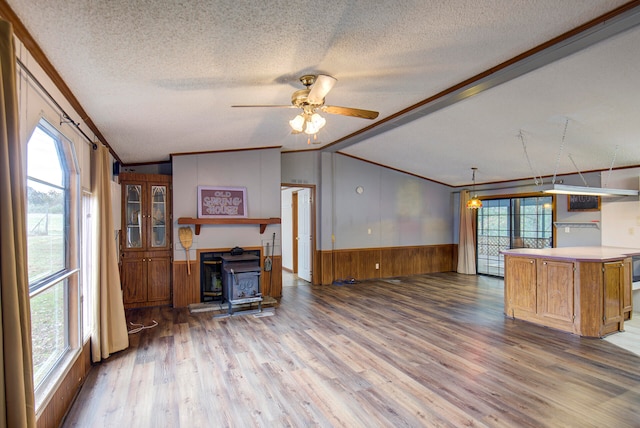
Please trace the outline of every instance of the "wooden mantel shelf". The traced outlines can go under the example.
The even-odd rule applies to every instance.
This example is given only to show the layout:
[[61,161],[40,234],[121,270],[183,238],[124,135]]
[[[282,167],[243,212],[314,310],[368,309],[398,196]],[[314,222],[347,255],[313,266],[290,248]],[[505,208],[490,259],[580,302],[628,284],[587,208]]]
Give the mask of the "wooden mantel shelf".
[[200,235],[200,229],[202,225],[218,225],[227,224],[236,225],[247,224],[252,225],[257,223],[260,227],[260,234],[263,234],[268,224],[281,224],[281,218],[202,218],[180,217],[178,220],[178,224],[195,225],[195,234]]

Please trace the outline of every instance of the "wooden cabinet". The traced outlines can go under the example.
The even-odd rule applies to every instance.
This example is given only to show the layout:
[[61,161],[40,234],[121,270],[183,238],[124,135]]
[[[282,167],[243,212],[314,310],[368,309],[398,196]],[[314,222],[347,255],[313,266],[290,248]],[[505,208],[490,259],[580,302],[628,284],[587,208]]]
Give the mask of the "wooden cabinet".
[[528,257],[514,257],[506,256],[505,261],[505,314],[511,317],[535,322],[552,327],[573,332],[575,311],[574,264],[573,262],[551,260]]
[[122,194],[121,277],[125,308],[163,305],[171,303],[171,211],[170,176],[146,174],[122,173],[120,177]]
[[154,253],[141,253],[137,254],[129,252],[124,252],[122,256],[121,273],[123,288],[123,295],[125,306],[131,307],[161,305],[168,304],[171,299],[171,288],[169,282],[171,275],[171,259],[168,254]]
[[632,311],[631,282],[631,257],[626,257],[607,261],[558,258],[546,257],[542,254],[531,257],[527,254],[505,255],[505,314],[510,317],[524,320],[589,337],[601,337],[614,332],[624,330],[624,319],[629,319]]

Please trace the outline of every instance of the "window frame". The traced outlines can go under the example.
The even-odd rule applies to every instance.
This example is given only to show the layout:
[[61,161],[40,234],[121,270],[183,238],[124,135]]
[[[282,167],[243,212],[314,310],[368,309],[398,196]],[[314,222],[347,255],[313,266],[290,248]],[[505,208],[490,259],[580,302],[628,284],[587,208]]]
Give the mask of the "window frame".
[[93,271],[92,271],[95,260],[95,251],[93,243],[95,230],[93,221],[95,208],[93,194],[85,189],[81,190],[81,202],[82,206],[81,213],[82,219],[80,240],[82,244],[81,261],[80,315],[81,330],[80,335],[83,343],[91,338],[93,326],[93,322],[91,310],[93,303],[93,291],[91,287]]
[[[524,240],[532,239],[542,241],[547,240],[550,247],[555,246],[556,232],[552,222],[555,217],[555,195],[542,196],[538,194],[523,194],[519,195],[504,195],[483,199],[483,207],[476,211],[476,267],[478,274],[500,277],[504,277],[504,257],[499,251],[514,248],[522,248]],[[536,229],[522,229],[522,222],[526,217],[534,217],[536,221]],[[538,235],[544,231],[544,225],[549,227],[550,237],[536,238],[529,236],[529,232],[534,232]],[[535,214],[525,213],[525,207],[537,206]],[[550,209],[549,216],[539,212],[539,207]],[[547,207],[539,201],[550,198],[551,206]],[[548,219],[549,224],[541,224],[540,220]],[[532,204],[527,203],[535,199],[538,203]],[[491,219],[499,219],[496,221],[491,222]]]
[[[81,350],[82,324],[80,302],[82,280],[81,263],[81,229],[79,219],[82,198],[80,170],[74,144],[61,132],[42,117],[28,136],[27,146],[37,129],[47,134],[55,144],[62,173],[62,182],[64,190],[63,227],[63,268],[54,272],[29,284],[29,296],[31,300],[62,283],[64,345],[57,355],[50,356],[51,361],[47,361],[46,370],[35,385],[36,410],[49,399],[50,394],[55,390],[72,361]],[[29,176],[27,167],[27,181],[32,180],[53,187],[61,187]],[[27,155],[27,165],[30,160]],[[26,213],[30,212],[27,206]]]

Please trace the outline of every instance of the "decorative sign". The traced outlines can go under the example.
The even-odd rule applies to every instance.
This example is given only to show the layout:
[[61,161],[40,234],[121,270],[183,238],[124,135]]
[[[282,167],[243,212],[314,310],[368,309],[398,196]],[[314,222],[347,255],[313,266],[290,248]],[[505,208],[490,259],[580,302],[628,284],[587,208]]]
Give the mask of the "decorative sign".
[[247,205],[246,188],[241,187],[198,186],[198,218],[236,218],[247,217]]
[[600,211],[600,203],[601,199],[600,196],[580,195],[568,195],[568,211]]

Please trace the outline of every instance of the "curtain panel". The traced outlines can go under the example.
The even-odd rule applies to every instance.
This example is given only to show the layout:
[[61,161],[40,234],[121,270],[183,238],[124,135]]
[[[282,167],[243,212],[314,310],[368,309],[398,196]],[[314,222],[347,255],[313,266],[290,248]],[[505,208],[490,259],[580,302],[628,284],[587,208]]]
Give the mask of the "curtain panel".
[[458,258],[457,273],[476,275],[476,214],[475,210],[467,208],[467,203],[470,199],[470,193],[467,189],[460,192],[460,212],[459,235]]
[[13,42],[13,31],[10,23],[0,20],[0,177],[0,308],[1,336],[0,347],[2,393],[0,423],[2,427],[36,427],[33,375],[30,312],[27,260],[26,207],[26,143],[19,140],[17,91],[16,86],[16,60]]
[[118,252],[111,203],[111,165],[109,151],[105,146],[99,145],[98,149],[93,152],[92,159],[92,191],[96,204],[96,215],[94,236],[96,245],[96,259],[93,264],[95,268],[92,295],[94,299],[91,306],[94,310],[93,315],[93,328],[91,340],[92,355],[93,363],[108,358],[112,353],[125,349],[129,346],[128,332],[126,324],[118,263]]

